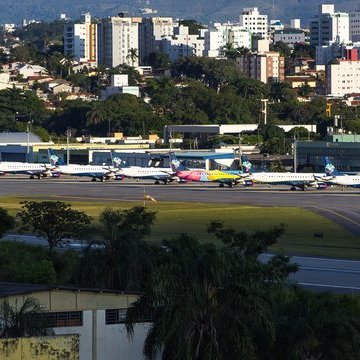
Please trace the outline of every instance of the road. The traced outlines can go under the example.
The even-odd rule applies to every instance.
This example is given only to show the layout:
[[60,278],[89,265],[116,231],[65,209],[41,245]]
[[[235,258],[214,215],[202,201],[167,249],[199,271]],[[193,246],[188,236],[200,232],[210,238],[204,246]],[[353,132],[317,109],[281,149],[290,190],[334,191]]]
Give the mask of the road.
[[[295,256],[290,259],[299,265],[299,271],[295,274],[291,276],[292,280],[301,286],[316,291],[329,291],[339,293],[343,293],[360,294],[360,261],[345,260],[314,257],[307,257]],[[43,246],[47,244],[42,240],[38,239],[34,236],[28,235],[7,235],[4,240],[19,241],[34,245]],[[71,242],[70,248],[77,250],[84,248],[84,243],[79,242]],[[269,254],[264,254],[260,256],[263,261],[266,261],[273,255]]]
[[310,189],[306,191],[290,191],[289,187],[277,186],[272,187],[257,185],[253,187],[220,188],[215,184],[202,184],[196,183],[184,184],[155,185],[150,182],[136,182],[132,181],[116,182],[92,182],[88,180],[64,179],[52,179],[32,180],[25,178],[7,176],[0,178],[0,196],[29,196],[40,196],[58,199],[85,201],[100,201],[104,202],[117,201],[137,201],[142,200],[144,191],[159,201],[193,202],[231,203],[264,206],[293,206],[305,208],[324,216],[344,227],[353,233],[360,236],[360,189],[347,189],[343,191],[337,188],[322,190]]

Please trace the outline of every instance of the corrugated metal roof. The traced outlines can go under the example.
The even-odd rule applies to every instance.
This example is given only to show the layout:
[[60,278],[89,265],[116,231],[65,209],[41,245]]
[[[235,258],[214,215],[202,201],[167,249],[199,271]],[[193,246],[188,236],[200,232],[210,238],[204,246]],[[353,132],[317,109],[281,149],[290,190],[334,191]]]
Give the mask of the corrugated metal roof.
[[[20,144],[27,143],[27,132],[0,132],[0,144]],[[36,135],[30,132],[29,137],[29,143],[42,143],[43,141]]]

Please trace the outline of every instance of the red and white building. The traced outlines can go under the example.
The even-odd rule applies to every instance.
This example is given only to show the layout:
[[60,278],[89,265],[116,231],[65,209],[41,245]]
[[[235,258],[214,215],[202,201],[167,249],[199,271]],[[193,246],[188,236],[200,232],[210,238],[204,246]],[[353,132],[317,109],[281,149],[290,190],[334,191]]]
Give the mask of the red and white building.
[[334,96],[340,96],[342,97],[348,94],[360,92],[360,62],[357,49],[350,49],[345,51],[345,57],[341,59],[338,59],[332,63],[326,66],[326,91],[327,95]]

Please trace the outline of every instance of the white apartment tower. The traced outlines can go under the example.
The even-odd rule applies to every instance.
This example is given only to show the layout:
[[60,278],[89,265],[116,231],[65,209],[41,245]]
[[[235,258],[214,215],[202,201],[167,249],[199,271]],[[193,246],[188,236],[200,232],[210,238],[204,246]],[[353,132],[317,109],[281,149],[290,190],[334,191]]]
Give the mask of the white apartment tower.
[[161,40],[165,37],[173,36],[174,32],[174,23],[173,18],[169,17],[153,17],[151,18],[143,18],[139,28],[139,33],[140,59],[141,65],[146,64],[146,60],[150,53],[155,52],[161,52]]
[[99,50],[98,55],[99,63],[109,67],[115,67],[122,64],[127,64],[135,67],[139,65],[139,23],[141,22],[141,18],[128,17],[123,13],[119,13],[118,16],[110,17],[102,20],[98,27]]
[[97,62],[97,24],[91,22],[91,16],[89,13],[82,14],[83,23],[64,24],[64,51],[65,55],[69,55],[73,57],[75,61],[84,62]]
[[340,43],[348,43],[350,40],[350,25],[349,14],[335,11],[335,8],[333,4],[323,4],[319,6],[319,10],[317,15],[311,20],[310,25],[310,45],[317,46],[328,45],[335,42]]
[[181,57],[190,56],[195,56],[200,57],[204,55],[204,43],[205,45],[204,37],[201,35],[206,32],[203,31],[197,35],[193,34],[189,34],[189,27],[181,25],[174,28],[174,36],[167,36],[162,38],[161,47],[161,51],[167,54],[172,62]]
[[268,19],[267,15],[260,14],[257,7],[252,8],[244,8],[240,17],[240,25],[249,30],[253,34],[258,34],[263,38],[267,38],[268,34]]

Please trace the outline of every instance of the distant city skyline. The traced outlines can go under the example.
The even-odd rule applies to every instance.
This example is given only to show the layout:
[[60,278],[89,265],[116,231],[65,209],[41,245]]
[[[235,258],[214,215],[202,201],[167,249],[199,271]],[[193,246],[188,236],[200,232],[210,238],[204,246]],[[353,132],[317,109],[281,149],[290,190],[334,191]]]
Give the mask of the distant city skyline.
[[[60,14],[64,13],[73,19],[77,19],[85,12],[90,12],[93,16],[104,17],[114,15],[120,11],[128,11],[134,15],[153,16],[170,16],[197,20],[204,23],[210,23],[216,21],[233,21],[238,20],[238,17],[243,7],[252,7],[257,6],[261,12],[269,16],[269,19],[276,18],[288,23],[290,19],[296,17],[301,19],[304,25],[307,25],[312,15],[317,12],[317,7],[319,3],[324,2],[319,0],[315,2],[305,2],[297,0],[257,0],[253,1],[243,0],[225,0],[220,7],[216,1],[192,0],[184,0],[180,3],[173,0],[151,0],[147,1],[143,0],[137,1],[135,7],[131,1],[127,0],[118,1],[114,0],[105,0],[100,3],[95,0],[79,1],[75,4],[70,0],[64,0],[60,2],[53,0],[32,0],[31,2],[23,0],[5,0],[5,3],[0,14],[0,24],[9,23],[21,24],[22,18],[46,21],[52,21],[60,18]],[[337,0],[335,1],[328,1],[325,3],[334,3],[336,7],[340,11],[347,11],[354,10],[358,7],[353,1],[343,0]]]

